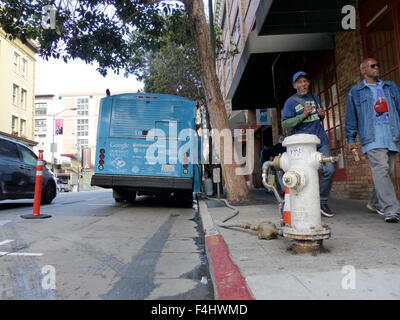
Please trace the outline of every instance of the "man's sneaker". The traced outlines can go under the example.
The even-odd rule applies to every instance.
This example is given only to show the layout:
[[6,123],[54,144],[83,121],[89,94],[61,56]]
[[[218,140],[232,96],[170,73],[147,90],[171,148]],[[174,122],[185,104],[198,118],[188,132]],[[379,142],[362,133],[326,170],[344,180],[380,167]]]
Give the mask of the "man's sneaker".
[[321,210],[321,214],[327,217],[333,217],[334,215],[334,214],[328,206],[327,204],[321,204],[320,208]]
[[399,222],[400,218],[398,214],[396,213],[392,213],[394,214],[388,214],[384,215],[384,218],[385,222],[390,222],[395,223]]
[[370,212],[374,212],[378,213],[378,214],[383,216],[384,214],[384,212],[382,210],[378,209],[374,206],[373,205],[368,203],[366,206],[368,210],[372,211]]

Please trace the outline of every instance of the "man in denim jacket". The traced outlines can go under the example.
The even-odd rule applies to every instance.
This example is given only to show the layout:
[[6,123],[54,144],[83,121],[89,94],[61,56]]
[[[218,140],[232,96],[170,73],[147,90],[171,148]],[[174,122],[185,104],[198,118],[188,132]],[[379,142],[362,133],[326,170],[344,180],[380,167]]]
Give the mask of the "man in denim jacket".
[[400,150],[400,90],[394,82],[379,80],[380,66],[376,59],[368,58],[363,61],[360,67],[364,80],[350,90],[346,112],[346,135],[349,152],[358,152],[355,140],[358,133],[362,147],[362,152],[367,154],[372,172],[374,187],[367,207],[383,215],[386,222],[398,222],[400,218],[400,205],[391,179],[397,154]]

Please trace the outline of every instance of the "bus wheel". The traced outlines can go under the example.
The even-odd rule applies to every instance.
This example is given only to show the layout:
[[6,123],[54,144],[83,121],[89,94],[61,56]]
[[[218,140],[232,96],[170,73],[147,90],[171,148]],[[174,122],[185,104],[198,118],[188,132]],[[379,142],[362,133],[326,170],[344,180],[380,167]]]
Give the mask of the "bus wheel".
[[176,200],[182,203],[185,208],[191,208],[193,205],[193,194],[191,190],[187,190],[183,191],[179,191],[174,193]]
[[125,194],[123,194],[120,190],[116,189],[113,188],[113,197],[115,201],[115,202],[120,203],[125,201]]
[[131,192],[127,198],[127,202],[132,203],[136,200],[136,192],[132,192],[132,194]]

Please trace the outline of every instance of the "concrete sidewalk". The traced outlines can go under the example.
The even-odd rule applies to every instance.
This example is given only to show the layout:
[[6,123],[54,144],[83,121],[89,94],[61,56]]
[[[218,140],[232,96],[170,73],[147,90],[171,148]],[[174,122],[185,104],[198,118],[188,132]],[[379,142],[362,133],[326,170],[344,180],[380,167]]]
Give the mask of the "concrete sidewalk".
[[[295,255],[288,249],[292,243],[290,239],[280,237],[274,240],[259,240],[256,232],[250,230],[221,228],[216,225],[232,213],[231,209],[223,207],[221,203],[210,200],[201,200],[199,204],[200,213],[206,236],[206,246],[217,299],[370,299],[400,299],[400,224],[386,223],[380,215],[368,211],[365,206],[366,201],[332,198],[329,205],[336,214],[333,218],[323,218],[323,222],[332,228],[332,237],[324,242],[324,247],[328,252],[314,256],[310,254]],[[257,200],[254,205],[237,207],[241,212],[227,223],[250,223],[257,224],[268,219],[279,226],[279,216],[276,202],[272,195],[261,189],[251,191]]]

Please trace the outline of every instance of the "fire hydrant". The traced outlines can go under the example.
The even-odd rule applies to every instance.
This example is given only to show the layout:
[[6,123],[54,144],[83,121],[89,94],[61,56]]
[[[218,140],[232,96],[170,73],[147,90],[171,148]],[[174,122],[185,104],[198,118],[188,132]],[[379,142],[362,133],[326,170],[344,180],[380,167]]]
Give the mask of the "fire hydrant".
[[329,227],[321,223],[319,183],[318,169],[326,162],[332,162],[337,161],[337,157],[325,157],[320,153],[316,151],[316,146],[321,142],[317,136],[309,134],[296,134],[286,138],[283,142],[283,146],[287,146],[287,151],[280,156],[275,158],[273,162],[265,163],[266,166],[273,165],[278,170],[282,170],[286,173],[283,176],[283,184],[290,189],[290,204],[291,214],[290,225],[283,226],[283,236],[289,238],[296,240],[293,248],[298,252],[305,252],[319,250],[322,244],[322,240],[330,237],[331,231]]

